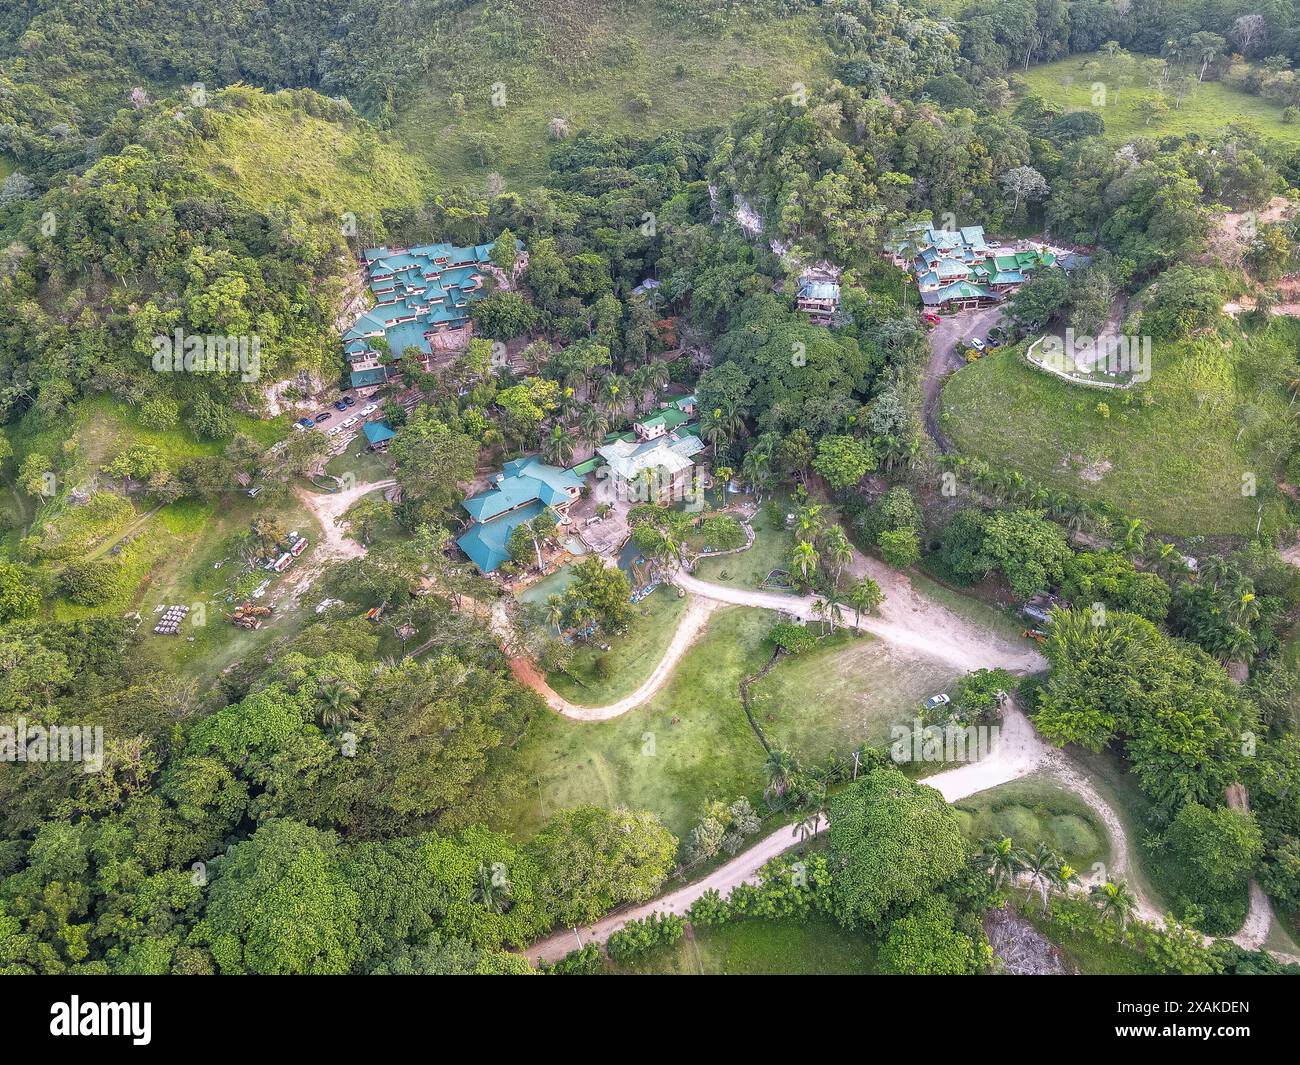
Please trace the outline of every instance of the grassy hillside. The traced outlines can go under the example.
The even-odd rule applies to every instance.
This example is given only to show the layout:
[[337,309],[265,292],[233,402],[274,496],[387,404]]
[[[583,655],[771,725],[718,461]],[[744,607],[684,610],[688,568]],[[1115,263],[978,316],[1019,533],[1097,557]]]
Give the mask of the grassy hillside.
[[[1209,134],[1232,123],[1245,123],[1289,145],[1300,146],[1300,125],[1283,123],[1282,108],[1262,99],[1214,82],[1199,83],[1176,110],[1172,95],[1165,96],[1170,110],[1149,123],[1141,111],[1142,102],[1159,95],[1138,71],[1131,76],[1131,83],[1121,82],[1119,70],[1104,53],[1082,53],[1056,62],[1035,66],[1019,74],[1030,91],[1069,110],[1095,110],[1104,120],[1106,139],[1118,142],[1144,137],[1189,133]],[[1105,105],[1094,104],[1094,82],[1106,86]]]
[[339,212],[350,211],[360,215],[380,208],[421,203],[430,187],[430,173],[420,160],[411,157],[400,145],[349,119],[334,120],[314,116],[295,104],[300,94],[289,92],[269,94],[240,89],[219,95],[218,102],[239,102],[239,106],[211,111],[218,135],[199,143],[193,161],[220,185],[261,209],[292,200],[307,206],[329,205]]
[[[1158,531],[1176,535],[1253,533],[1261,503],[1277,494],[1243,495],[1243,477],[1252,473],[1261,491],[1278,475],[1287,457],[1282,433],[1288,398],[1278,382],[1300,339],[1300,322],[1278,319],[1262,332],[1238,335],[1230,345],[1215,338],[1154,346],[1152,380],[1129,395],[1091,390],[1053,378],[1028,366],[1018,345],[964,367],[944,386],[943,425],[960,451],[998,468],[1017,470],[1034,480],[1090,498],[1099,498],[1148,521]],[[1267,530],[1276,503],[1265,503],[1264,526]]]
[[[449,88],[435,80],[398,122],[395,133],[446,182],[482,187],[489,173],[501,174],[509,187],[528,187],[542,176],[551,144],[547,129],[552,118],[563,117],[573,134],[583,129],[644,134],[721,125],[746,108],[792,91],[797,82],[810,83],[829,72],[830,54],[814,16],[759,22],[710,36],[666,26],[639,6],[625,14],[583,12],[578,43],[563,38],[559,31],[540,43],[540,61],[514,74],[502,73],[505,106],[493,107],[491,81],[465,92],[466,111],[458,116],[449,103]],[[585,42],[603,42],[605,48],[589,77],[574,85],[564,58],[566,48],[582,48]],[[473,134],[486,130],[487,149],[480,149]],[[648,112],[636,103],[641,93],[650,99]]]

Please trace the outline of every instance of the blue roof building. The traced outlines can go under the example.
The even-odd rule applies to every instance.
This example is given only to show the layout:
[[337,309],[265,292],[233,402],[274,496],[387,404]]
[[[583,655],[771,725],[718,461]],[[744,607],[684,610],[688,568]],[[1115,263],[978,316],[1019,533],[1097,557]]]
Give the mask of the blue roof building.
[[463,501],[462,505],[472,519],[471,527],[457,539],[457,544],[482,572],[491,573],[510,557],[507,548],[511,534],[517,526],[536,517],[548,508],[561,515],[579,498],[584,481],[576,472],[548,465],[533,455],[507,462],[489,489]]
[[[464,247],[441,243],[404,249],[374,248],[363,252],[368,283],[377,305],[362,313],[344,335],[344,353],[355,370],[371,370],[379,363],[374,341],[383,336],[393,359],[400,359],[414,349],[428,370],[434,350],[430,339],[435,333],[463,328],[469,324],[470,307],[487,292],[483,275],[495,243]],[[372,389],[384,381],[353,382],[354,386]]]
[[369,445],[373,447],[387,444],[395,435],[395,430],[385,421],[363,423],[363,431]]

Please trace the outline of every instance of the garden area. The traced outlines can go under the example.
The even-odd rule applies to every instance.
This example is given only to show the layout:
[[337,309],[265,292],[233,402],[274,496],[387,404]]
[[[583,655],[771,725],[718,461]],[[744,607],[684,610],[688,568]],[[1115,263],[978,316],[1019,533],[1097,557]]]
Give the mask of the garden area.
[[1084,801],[1041,773],[999,786],[957,802],[955,809],[966,838],[977,847],[982,839],[1010,837],[1022,848],[1032,852],[1040,843],[1050,848],[1080,872],[1086,872],[1096,863],[1111,860],[1110,842],[1104,828]]
[[672,586],[662,585],[633,607],[633,616],[627,632],[609,639],[609,650],[601,650],[603,638],[595,637],[577,643],[566,671],[551,671],[546,680],[558,694],[577,705],[602,706],[631,694],[651,675],[667,649],[686,609],[687,599],[678,595]]
[[[943,427],[962,453],[1084,498],[1103,500],[1150,523],[1155,531],[1173,535],[1253,534],[1263,502],[1265,530],[1281,515],[1281,503],[1267,482],[1280,474],[1284,461],[1277,435],[1285,424],[1286,395],[1279,382],[1300,338],[1300,323],[1277,319],[1265,329],[1240,335],[1229,349],[1213,337],[1156,345],[1151,381],[1117,397],[1072,385],[1027,366],[1019,346],[998,351],[960,370],[944,385]],[[1243,493],[1247,475],[1256,477],[1258,496]]]

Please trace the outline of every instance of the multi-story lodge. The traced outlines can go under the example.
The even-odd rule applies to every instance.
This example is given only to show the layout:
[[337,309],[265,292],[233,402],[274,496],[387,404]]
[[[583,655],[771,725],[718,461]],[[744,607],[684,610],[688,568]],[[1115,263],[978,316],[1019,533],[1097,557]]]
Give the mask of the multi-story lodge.
[[906,236],[887,245],[886,249],[896,264],[909,270],[915,275],[922,304],[936,310],[957,310],[997,303],[1027,280],[1035,270],[1056,264],[1056,257],[1049,251],[1026,250],[1002,252],[999,245],[990,247],[981,226],[969,226],[954,230],[936,229],[931,225],[912,229]]
[[344,351],[350,365],[352,386],[360,396],[370,395],[387,381],[394,364],[382,360],[374,341],[383,336],[393,361],[402,359],[411,349],[418,351],[423,369],[432,370],[440,353],[463,350],[468,345],[469,307],[485,294],[483,271],[489,262],[494,243],[463,247],[443,243],[403,249],[377,248],[364,252],[367,276],[377,305],[361,315],[344,336]]

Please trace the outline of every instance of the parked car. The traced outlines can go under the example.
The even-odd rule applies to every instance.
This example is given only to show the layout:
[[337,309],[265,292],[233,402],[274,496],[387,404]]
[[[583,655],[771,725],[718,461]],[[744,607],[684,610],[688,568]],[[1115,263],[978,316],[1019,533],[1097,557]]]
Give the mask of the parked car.
[[315,416],[314,422],[319,425],[329,420],[332,416],[332,412],[324,411]]
[[985,241],[985,246],[990,249],[994,249],[1002,247],[1002,243],[1000,241],[990,240]]
[[939,707],[950,704],[950,697],[945,693],[941,693],[933,696],[925,701],[924,706],[927,711],[931,711]]
[[357,416],[353,416],[344,420],[341,424],[341,428],[351,428],[356,425],[359,420]]
[[346,406],[350,407],[354,405],[356,401],[354,396],[348,395],[343,397],[343,401]]
[[316,424],[312,418],[305,417],[298,420],[295,424],[298,427],[305,430],[311,428]]
[[347,404],[342,400],[338,400],[333,404],[335,409],[339,411],[345,411],[347,408]]
[[1001,326],[995,326],[989,330],[986,338],[988,345],[995,347],[1000,346],[1007,342],[1009,338],[1007,333]]
[[971,337],[968,342],[968,347],[978,352],[984,352],[987,346],[984,340],[977,337]]
[[926,312],[923,316],[926,323],[932,326],[940,323],[941,319],[939,315],[931,312]]
[[373,413],[379,408],[374,404],[368,404],[360,410],[360,415],[365,416]]
[[327,432],[327,436],[332,437],[336,436],[342,432],[344,427],[340,424],[332,427]]
[[249,498],[256,498],[262,491],[262,486],[254,486],[249,488],[246,493]]

